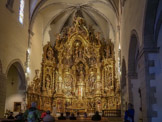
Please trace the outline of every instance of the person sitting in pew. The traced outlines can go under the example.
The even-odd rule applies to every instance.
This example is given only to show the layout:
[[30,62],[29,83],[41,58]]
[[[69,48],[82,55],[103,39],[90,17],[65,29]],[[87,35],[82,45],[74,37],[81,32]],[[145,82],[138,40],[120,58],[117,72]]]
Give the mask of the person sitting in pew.
[[66,120],[66,117],[63,116],[63,113],[60,114],[62,115],[58,117],[58,120]]
[[71,116],[70,115],[70,120],[76,120],[76,118],[73,112]]

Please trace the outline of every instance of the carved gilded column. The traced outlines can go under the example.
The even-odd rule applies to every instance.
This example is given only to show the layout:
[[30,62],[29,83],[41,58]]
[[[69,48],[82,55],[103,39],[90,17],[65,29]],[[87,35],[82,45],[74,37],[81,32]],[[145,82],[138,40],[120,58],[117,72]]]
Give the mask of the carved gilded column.
[[62,87],[63,80],[62,76],[63,78],[62,73],[62,64],[59,64],[58,75],[57,88],[57,94],[62,94]]

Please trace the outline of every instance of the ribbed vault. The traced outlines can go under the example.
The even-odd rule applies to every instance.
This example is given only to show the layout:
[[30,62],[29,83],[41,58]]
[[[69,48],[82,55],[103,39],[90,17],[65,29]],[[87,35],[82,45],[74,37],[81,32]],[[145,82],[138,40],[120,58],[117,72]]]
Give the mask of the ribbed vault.
[[48,42],[46,41],[51,41],[52,43],[56,43],[54,42],[56,35],[56,34],[61,33],[64,27],[66,27],[71,26],[75,15],[77,13],[81,14],[82,16],[85,20],[87,25],[92,25],[95,30],[101,33],[101,38],[105,38],[102,40],[107,40],[111,39],[112,42],[115,42],[116,38],[116,34],[118,23],[118,5],[119,0],[41,0],[33,1],[31,3],[31,7],[33,7],[33,9],[31,9],[31,20],[30,27],[32,28],[35,18],[39,15],[41,15],[43,20],[43,24],[44,44]]

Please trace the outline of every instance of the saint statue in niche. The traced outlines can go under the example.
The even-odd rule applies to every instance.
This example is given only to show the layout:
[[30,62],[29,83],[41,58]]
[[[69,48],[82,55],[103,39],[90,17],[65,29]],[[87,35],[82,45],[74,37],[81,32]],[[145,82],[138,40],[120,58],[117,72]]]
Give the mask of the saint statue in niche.
[[108,108],[108,105],[106,101],[105,101],[103,105],[103,108],[106,109]]
[[47,53],[46,56],[47,54],[47,59],[51,61],[52,61],[53,57],[53,51],[50,47],[47,49]]
[[47,89],[51,87],[50,84],[51,86],[51,79],[49,74],[47,74],[45,78],[45,86]]
[[79,49],[79,58],[83,58],[83,52],[81,46]]
[[90,75],[89,80],[89,86],[92,90],[93,89],[95,88],[95,84],[96,78],[94,75]]
[[72,83],[73,79],[71,75],[66,75],[65,78],[65,89],[67,89],[71,90],[72,87]]
[[91,57],[90,60],[90,65],[92,65],[92,66],[96,64],[96,58],[95,57]]
[[79,82],[84,82],[84,76],[83,71],[80,71],[79,78]]
[[79,72],[82,72],[80,71],[84,72],[85,71],[84,66],[82,63],[78,65],[80,66],[78,68]]
[[74,58],[78,58],[79,57],[78,52],[78,47],[76,47],[74,53]]

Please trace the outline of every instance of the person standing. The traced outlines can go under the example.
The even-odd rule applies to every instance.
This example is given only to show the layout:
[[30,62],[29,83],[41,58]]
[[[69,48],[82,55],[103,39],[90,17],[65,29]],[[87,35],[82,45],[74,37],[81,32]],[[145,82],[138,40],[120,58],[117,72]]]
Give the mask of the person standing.
[[98,111],[96,111],[95,115],[92,116],[92,120],[95,121],[100,121],[101,120],[101,116],[100,116]]
[[129,103],[128,106],[128,110],[125,111],[124,122],[134,122],[134,116],[135,110],[134,112],[133,104]]
[[36,107],[36,103],[34,102],[32,102],[31,107],[25,111],[24,115],[23,115],[25,119],[29,122],[39,122],[40,118],[40,113],[38,109]]

